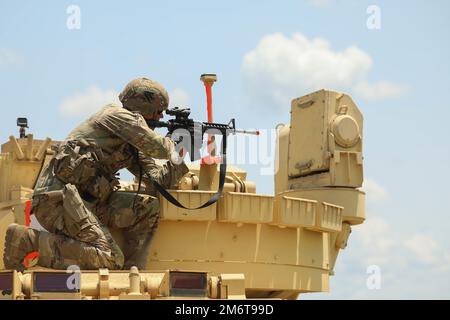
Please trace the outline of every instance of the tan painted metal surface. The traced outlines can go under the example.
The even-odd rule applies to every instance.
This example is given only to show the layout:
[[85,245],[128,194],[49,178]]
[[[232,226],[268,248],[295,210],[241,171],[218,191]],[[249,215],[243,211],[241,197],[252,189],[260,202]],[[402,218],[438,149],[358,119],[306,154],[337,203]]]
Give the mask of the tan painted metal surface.
[[[115,271],[102,269],[95,271],[81,270],[80,291],[59,293],[39,292],[39,281],[49,274],[56,277],[64,275],[66,271],[28,270],[24,274],[3,270],[0,275],[12,281],[11,294],[2,297],[17,299],[25,298],[42,299],[60,298],[82,299],[166,299],[188,296],[205,299],[262,298],[294,299],[300,293],[329,291],[329,281],[340,250],[345,248],[353,226],[363,223],[365,219],[364,193],[358,189],[363,181],[362,133],[363,123],[362,114],[348,95],[330,90],[321,90],[291,101],[291,123],[278,127],[274,196],[257,194],[255,184],[248,180],[245,171],[229,165],[224,193],[217,204],[201,210],[189,211],[177,208],[161,197],[161,221],[152,243],[147,265],[148,271],[133,270]],[[25,139],[11,138],[2,148],[0,156],[0,251],[3,252],[5,229],[11,222],[25,223],[24,212],[26,199],[30,199],[34,182],[43,165],[52,155],[50,139],[36,140],[30,135]],[[170,191],[184,205],[193,207],[205,202],[216,190],[218,183],[218,168],[192,165],[189,173],[180,181],[179,189]],[[205,286],[188,291],[175,285],[177,279],[190,279]],[[128,191],[137,189],[132,183],[123,183]],[[114,234],[120,245],[120,230],[114,230]]]

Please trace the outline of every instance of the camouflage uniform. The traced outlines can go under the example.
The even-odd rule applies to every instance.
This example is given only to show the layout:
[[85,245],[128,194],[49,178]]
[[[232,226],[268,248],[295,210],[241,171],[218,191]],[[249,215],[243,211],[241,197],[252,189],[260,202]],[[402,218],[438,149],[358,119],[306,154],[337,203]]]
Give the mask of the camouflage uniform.
[[[160,136],[148,127],[142,115],[114,105],[108,105],[71,132],[67,138],[60,146],[48,166],[44,168],[36,184],[32,205],[32,212],[43,227],[50,232],[40,232],[38,241],[39,249],[39,266],[62,269],[74,264],[85,269],[107,268],[120,269],[135,264],[146,241],[149,241],[157,226],[159,218],[159,203],[155,191],[147,179],[143,180],[147,187],[146,194],[139,194],[128,192],[117,192],[119,183],[116,174],[119,169],[127,168],[138,177],[140,172],[139,164],[157,181],[167,188],[173,187],[188,170],[184,163],[175,165],[168,161],[162,166],[156,165],[153,158],[168,159],[173,149],[173,143],[170,139]],[[110,227],[123,229],[125,244],[123,252],[113,239],[109,230]]]

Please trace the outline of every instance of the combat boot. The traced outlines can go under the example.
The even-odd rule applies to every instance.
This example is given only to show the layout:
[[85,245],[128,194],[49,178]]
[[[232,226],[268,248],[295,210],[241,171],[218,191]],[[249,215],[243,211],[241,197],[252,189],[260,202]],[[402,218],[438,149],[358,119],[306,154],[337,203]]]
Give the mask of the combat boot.
[[30,253],[38,250],[39,244],[38,246],[39,231],[20,225],[16,224],[12,224],[7,227],[5,242],[5,247],[3,259],[4,265],[6,269],[23,269],[24,258]]

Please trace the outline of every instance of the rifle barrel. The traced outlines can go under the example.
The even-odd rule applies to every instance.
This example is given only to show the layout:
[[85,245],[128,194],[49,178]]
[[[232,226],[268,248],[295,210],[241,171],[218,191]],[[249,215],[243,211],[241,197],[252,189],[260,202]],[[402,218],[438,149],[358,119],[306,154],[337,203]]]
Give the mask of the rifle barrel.
[[161,121],[152,120],[148,120],[146,121],[148,126],[151,127],[169,127],[170,125],[169,123]]
[[[202,122],[204,123],[196,123],[201,125],[205,130],[205,128],[210,129],[226,130],[232,134],[241,134],[260,135],[260,131],[258,130],[251,130],[235,129],[234,126],[234,121],[232,127],[230,124],[226,124],[214,123]],[[169,122],[160,121],[152,120],[148,120],[147,123],[149,127],[153,127],[155,128],[162,127],[171,128],[173,124]],[[184,125],[180,125],[181,128]]]

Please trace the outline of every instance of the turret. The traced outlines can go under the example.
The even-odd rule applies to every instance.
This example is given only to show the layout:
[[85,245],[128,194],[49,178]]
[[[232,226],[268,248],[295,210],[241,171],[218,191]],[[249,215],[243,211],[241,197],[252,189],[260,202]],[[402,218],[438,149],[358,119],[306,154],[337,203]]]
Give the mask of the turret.
[[[276,207],[275,218],[282,220],[287,211],[282,203],[297,202],[292,199],[308,199],[316,202],[308,202],[312,207],[315,214],[316,226],[320,227],[320,219],[328,219],[328,229],[323,229],[330,233],[330,270],[332,274],[336,258],[339,250],[345,248],[351,229],[351,225],[361,224],[365,218],[364,201],[364,193],[358,189],[362,186],[363,178],[363,157],[362,153],[363,121],[363,116],[351,97],[346,94],[328,90],[321,90],[293,100],[291,104],[291,124],[278,126],[277,152],[275,180]],[[302,222],[298,221],[298,226],[302,226]]]

